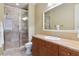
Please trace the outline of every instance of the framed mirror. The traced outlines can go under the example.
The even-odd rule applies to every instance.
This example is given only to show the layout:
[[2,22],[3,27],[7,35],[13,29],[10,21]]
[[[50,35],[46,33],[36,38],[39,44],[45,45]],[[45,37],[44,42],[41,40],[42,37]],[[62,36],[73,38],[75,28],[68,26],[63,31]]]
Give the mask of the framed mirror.
[[43,30],[46,31],[73,31],[78,30],[79,24],[78,25],[79,20],[77,19],[79,19],[78,14],[79,16],[79,10],[78,12],[79,8],[79,4],[71,3],[63,3],[59,4],[54,4],[54,6],[52,6],[46,9],[43,14]]

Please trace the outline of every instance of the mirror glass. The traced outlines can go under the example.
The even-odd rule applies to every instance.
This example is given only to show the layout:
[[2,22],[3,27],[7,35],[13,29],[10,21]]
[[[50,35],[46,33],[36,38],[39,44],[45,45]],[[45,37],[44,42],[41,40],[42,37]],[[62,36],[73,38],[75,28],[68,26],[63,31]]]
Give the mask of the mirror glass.
[[[43,24],[44,22],[43,26],[44,24],[44,29],[51,30],[74,30],[75,28],[75,4],[73,3],[64,3],[54,8],[50,8],[49,10],[45,10],[44,15]],[[79,6],[78,7],[79,9]]]

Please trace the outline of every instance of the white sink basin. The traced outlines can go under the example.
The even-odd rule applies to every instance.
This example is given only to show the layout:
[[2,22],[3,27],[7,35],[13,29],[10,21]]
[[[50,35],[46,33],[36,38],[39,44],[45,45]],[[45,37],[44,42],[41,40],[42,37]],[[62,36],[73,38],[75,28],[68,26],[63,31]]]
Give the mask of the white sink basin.
[[45,36],[45,39],[56,40],[60,40],[61,38],[53,36]]

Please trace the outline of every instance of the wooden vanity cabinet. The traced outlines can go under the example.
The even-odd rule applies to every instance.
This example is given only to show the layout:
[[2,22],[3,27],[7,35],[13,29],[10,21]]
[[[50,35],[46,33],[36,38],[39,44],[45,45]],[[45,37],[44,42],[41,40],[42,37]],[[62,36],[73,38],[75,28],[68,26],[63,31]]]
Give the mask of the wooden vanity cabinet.
[[44,41],[46,40],[41,40],[41,42],[39,43],[41,43],[39,47],[40,47],[39,50],[40,57],[41,56],[57,56],[58,54],[58,46],[55,44],[50,42]]
[[64,48],[66,47],[59,46],[59,56],[70,56],[71,54],[69,50],[70,49]]
[[71,55],[72,56],[79,56],[79,51],[71,50],[70,49]]
[[50,56],[58,56],[58,45],[54,44],[55,43],[52,44],[51,42],[47,42],[46,45],[47,51],[47,55]]
[[46,45],[46,41],[42,40],[40,40],[39,49],[39,55],[42,56],[47,56],[47,50]]
[[44,40],[33,37],[32,42],[32,55],[37,56],[57,56],[58,54],[58,45],[52,43]]
[[79,56],[79,51],[76,51],[68,48],[64,46],[59,45],[52,42],[50,42],[37,38],[33,37],[32,40],[32,55],[35,56]]
[[76,51],[62,46],[59,46],[59,56],[79,56],[79,51]]
[[40,40],[34,37],[32,39],[32,55],[37,56],[39,56],[39,44]]

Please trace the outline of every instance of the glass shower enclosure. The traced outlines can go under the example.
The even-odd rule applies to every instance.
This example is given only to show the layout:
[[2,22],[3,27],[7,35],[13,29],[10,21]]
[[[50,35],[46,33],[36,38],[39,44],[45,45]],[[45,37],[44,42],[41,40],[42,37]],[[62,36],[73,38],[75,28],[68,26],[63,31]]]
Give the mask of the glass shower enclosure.
[[[23,20],[22,16],[23,17],[28,16],[26,14],[28,13],[24,10],[14,7],[6,5],[5,6],[5,14],[4,27],[4,49],[16,48],[21,46],[25,44],[27,41],[28,43],[28,21],[27,20]],[[24,11],[24,12],[23,13],[23,11]]]

